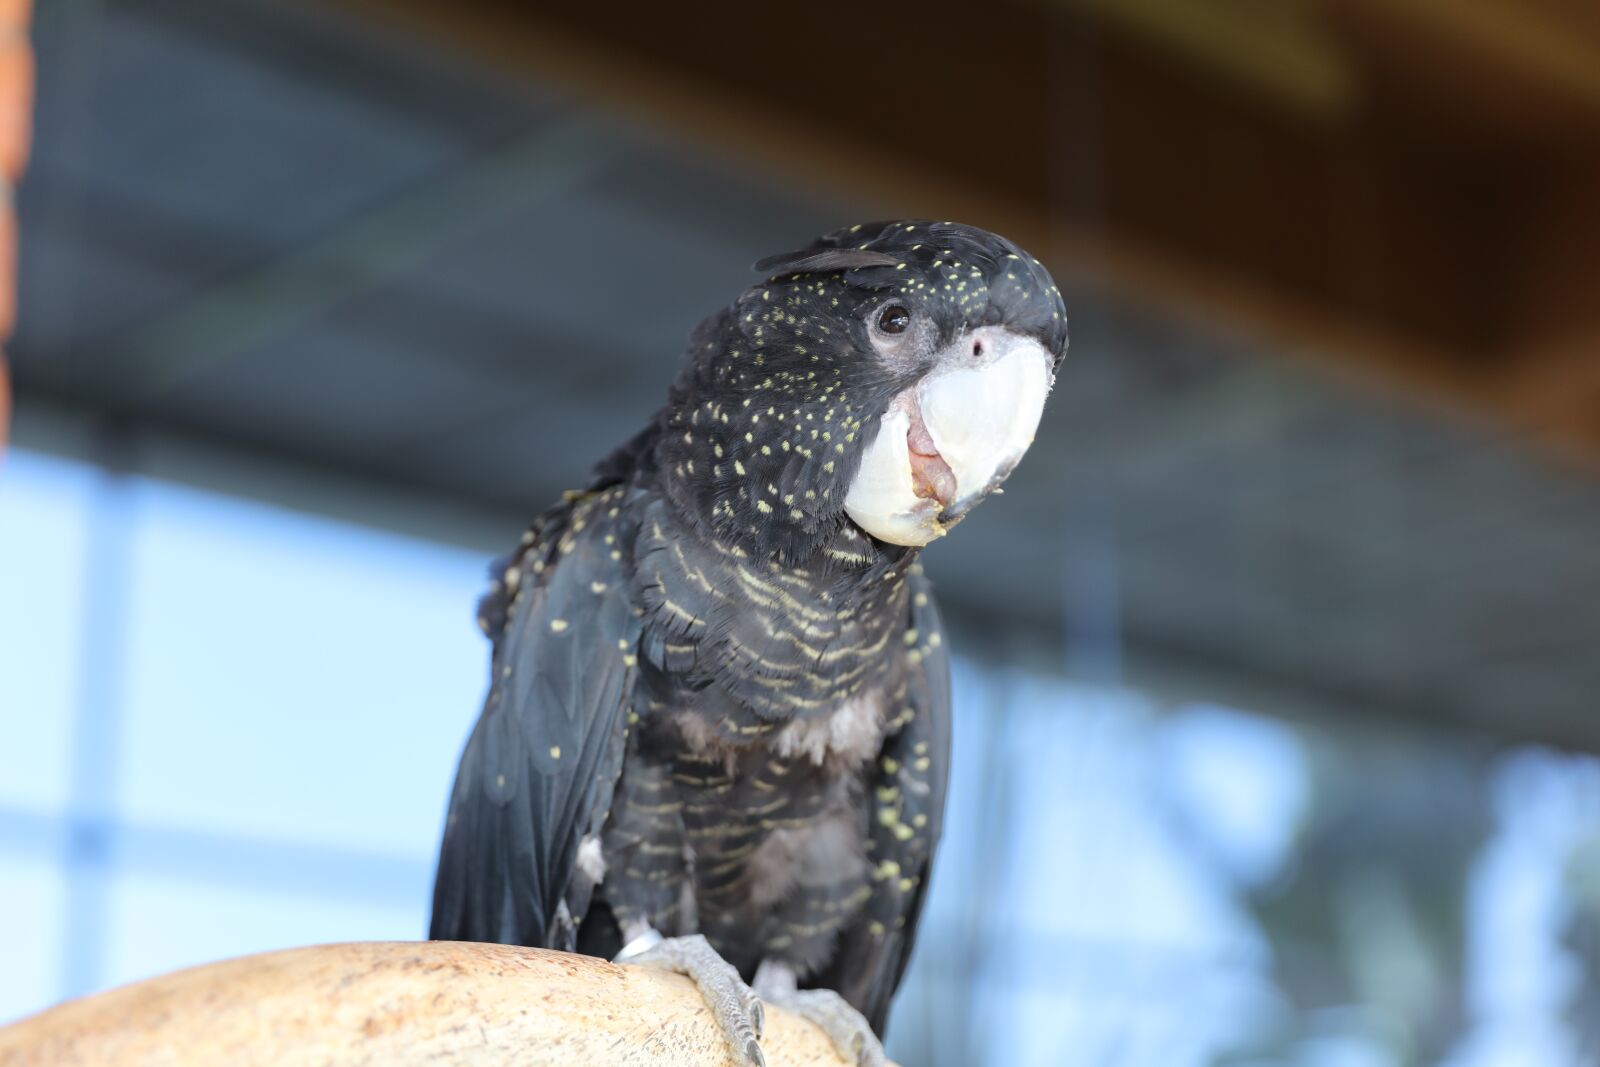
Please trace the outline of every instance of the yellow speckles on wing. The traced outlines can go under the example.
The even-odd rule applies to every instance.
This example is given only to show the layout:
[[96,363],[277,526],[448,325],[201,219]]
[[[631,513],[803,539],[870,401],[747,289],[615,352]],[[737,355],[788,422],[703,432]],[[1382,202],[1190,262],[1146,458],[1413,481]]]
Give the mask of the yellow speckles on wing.
[[561,757],[561,749],[559,745],[552,745],[549,749],[549,755],[552,760],[559,760]]
[[764,514],[770,514],[773,510],[770,504],[763,500],[757,500],[756,505],[759,511]]
[[602,595],[606,590],[608,585],[604,582],[594,581],[590,583],[590,590],[596,595]]
[[549,623],[549,627],[551,631],[558,634],[566,631],[568,627],[567,620],[560,618],[552,618]]

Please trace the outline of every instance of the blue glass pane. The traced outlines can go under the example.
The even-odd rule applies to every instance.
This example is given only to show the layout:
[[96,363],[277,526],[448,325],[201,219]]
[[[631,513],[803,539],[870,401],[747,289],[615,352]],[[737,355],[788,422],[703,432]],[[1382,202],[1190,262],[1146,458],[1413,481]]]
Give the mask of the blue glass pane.
[[258,889],[247,885],[220,885],[158,875],[127,874],[116,877],[111,885],[106,985],[116,985],[172,970],[248,953],[323,943],[368,940],[415,940],[419,935],[416,910],[408,906]]
[[476,710],[486,669],[487,644],[472,621],[486,563],[478,555],[364,528],[147,481],[138,494],[133,553],[119,813],[136,822],[419,857],[433,853],[456,755]]
[[57,865],[47,858],[25,856],[0,849],[0,951],[0,1025],[48,1006],[61,996],[60,933],[63,928],[64,883]]
[[1237,1038],[1239,1023],[1272,994],[1265,938],[1227,878],[1172,820],[1164,802],[1156,743],[1158,719],[1148,701],[1128,691],[1068,685],[1017,675],[1008,688],[1007,727],[1001,750],[1004,844],[995,898],[1005,902],[986,917],[976,990],[982,1031],[994,1036],[994,1062],[1088,1064],[1106,1062],[1204,1065]]
[[66,806],[71,762],[70,751],[78,678],[79,627],[84,603],[83,574],[87,554],[88,504],[96,474],[84,465],[17,450],[0,460],[0,806],[43,812],[56,812]]

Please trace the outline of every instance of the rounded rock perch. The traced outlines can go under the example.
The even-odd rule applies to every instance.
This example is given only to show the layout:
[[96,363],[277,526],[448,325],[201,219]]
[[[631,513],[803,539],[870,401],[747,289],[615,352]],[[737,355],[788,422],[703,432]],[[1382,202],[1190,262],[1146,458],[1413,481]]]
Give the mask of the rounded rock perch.
[[[383,942],[316,946],[243,957],[169,974],[66,1003],[0,1029],[0,1065],[117,1064],[122,1067],[206,1065],[561,1065],[649,1064],[658,1067],[720,1067],[733,1064],[721,1033],[692,982],[678,974],[545,950],[458,942]],[[843,1063],[826,1036],[812,1024],[767,1004],[762,1045],[769,1067],[834,1067]]]

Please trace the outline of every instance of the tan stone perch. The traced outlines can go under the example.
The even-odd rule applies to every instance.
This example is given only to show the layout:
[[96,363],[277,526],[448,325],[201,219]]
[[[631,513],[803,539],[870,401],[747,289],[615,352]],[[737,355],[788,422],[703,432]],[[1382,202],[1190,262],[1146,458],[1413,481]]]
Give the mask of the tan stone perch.
[[[716,1025],[690,980],[676,974],[544,950],[449,942],[379,942],[308,947],[250,956],[184,970],[66,1003],[0,1029],[0,1065],[106,1064],[121,1067],[216,1065],[511,1065],[651,1064],[660,1067],[721,1067],[732,1063]],[[769,1067],[832,1067],[844,1063],[817,1027],[769,1004],[763,1048]]]

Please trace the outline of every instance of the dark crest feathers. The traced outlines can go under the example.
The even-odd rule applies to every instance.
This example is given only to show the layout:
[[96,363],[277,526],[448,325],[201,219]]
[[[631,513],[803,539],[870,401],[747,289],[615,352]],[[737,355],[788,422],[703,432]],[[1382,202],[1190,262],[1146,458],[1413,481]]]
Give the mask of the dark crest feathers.
[[860,249],[818,248],[814,247],[764,258],[753,265],[753,270],[775,275],[809,272],[826,272],[883,266],[897,266],[903,261],[885,253]]

